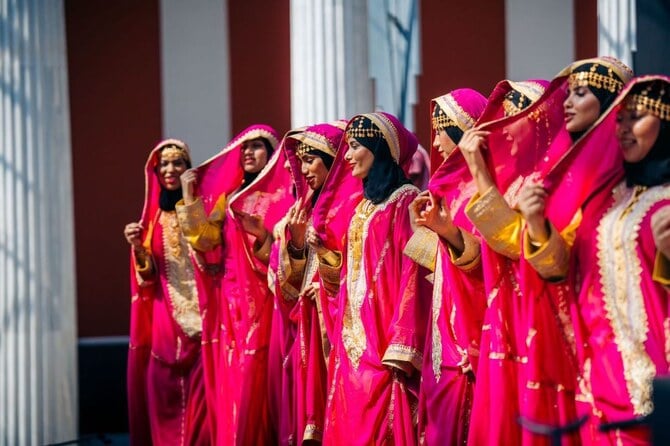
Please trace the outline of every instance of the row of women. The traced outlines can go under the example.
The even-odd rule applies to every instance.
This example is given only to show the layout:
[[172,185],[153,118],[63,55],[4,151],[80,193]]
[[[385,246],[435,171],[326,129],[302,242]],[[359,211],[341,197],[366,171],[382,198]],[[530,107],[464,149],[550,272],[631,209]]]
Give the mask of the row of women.
[[670,136],[670,78],[658,75],[633,78],[631,70],[615,58],[602,57],[574,62],[550,81],[500,82],[488,98],[468,88],[454,90],[432,101],[433,170],[427,190],[422,192],[408,180],[418,141],[393,115],[379,112],[356,115],[351,119],[291,130],[280,140],[272,127],[251,125],[209,161],[192,169],[187,144],[171,138],[156,145],[146,164],[146,197],[140,221],[126,225],[125,236],[131,247],[131,327],[128,378],[131,437],[134,444],[297,445],[301,444],[500,445],[585,444],[648,444],[651,432],[642,424],[615,424],[652,413],[652,379],[669,373],[670,355]]

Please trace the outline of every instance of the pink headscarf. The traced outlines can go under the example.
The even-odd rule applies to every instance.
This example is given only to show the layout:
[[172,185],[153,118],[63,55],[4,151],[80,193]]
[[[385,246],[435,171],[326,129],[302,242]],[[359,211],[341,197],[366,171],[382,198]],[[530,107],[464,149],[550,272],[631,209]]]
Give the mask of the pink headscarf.
[[[355,208],[363,196],[363,184],[361,180],[352,176],[351,167],[344,157],[348,147],[348,137],[345,129],[345,135],[342,139],[337,155],[313,212],[313,226],[326,247],[333,250],[343,251],[345,235]],[[411,165],[411,161],[418,145],[418,141],[413,133],[406,129],[395,116],[384,112],[377,112],[353,116],[347,127],[347,131],[352,123],[358,116],[363,116],[371,120],[381,131],[391,151],[392,156],[407,176]]]

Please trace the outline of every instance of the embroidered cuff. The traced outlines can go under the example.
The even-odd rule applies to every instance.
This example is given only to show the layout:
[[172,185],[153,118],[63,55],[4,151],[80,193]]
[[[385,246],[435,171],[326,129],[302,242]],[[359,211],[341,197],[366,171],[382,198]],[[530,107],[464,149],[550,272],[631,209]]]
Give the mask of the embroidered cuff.
[[566,277],[569,267],[569,260],[570,252],[568,244],[564,241],[561,235],[551,223],[549,223],[549,239],[538,247],[533,246],[527,232],[523,234],[524,246],[524,255],[527,260],[543,279],[553,281],[562,279]]
[[466,207],[466,214],[490,247],[495,251],[513,260],[518,259],[520,254],[521,231],[523,227],[523,220],[520,214],[509,207],[507,203],[496,188],[492,187],[482,195],[475,194]]
[[404,249],[404,254],[412,259],[418,264],[434,272],[437,252],[437,248],[439,240],[439,236],[431,230],[425,227],[419,227],[414,233],[408,241]]
[[652,279],[658,283],[666,287],[670,287],[670,261],[661,252],[657,252],[656,256],[652,275]]
[[447,246],[452,263],[456,266],[465,271],[469,271],[477,267],[480,263],[481,258],[480,251],[480,243],[478,238],[468,232],[461,229],[461,233],[464,241],[464,250],[459,256],[448,243]]
[[421,371],[423,359],[422,353],[416,349],[412,347],[400,344],[390,344],[387,348],[385,353],[382,359],[382,363],[386,365],[401,369],[409,375],[412,371],[412,367],[418,371]]
[[[189,205],[185,205],[182,199],[177,203],[175,208],[181,230],[188,243],[195,249],[204,252],[213,250],[221,241],[220,226],[210,228],[210,223],[205,212],[202,200],[198,197],[194,202]],[[222,216],[219,220],[222,220]]]

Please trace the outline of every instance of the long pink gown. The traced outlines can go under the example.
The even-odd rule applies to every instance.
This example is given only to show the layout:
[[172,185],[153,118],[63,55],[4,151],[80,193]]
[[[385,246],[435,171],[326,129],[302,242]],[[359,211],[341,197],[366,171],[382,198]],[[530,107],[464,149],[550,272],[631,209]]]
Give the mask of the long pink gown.
[[128,365],[128,394],[131,443],[137,445],[205,445],[211,442],[200,346],[202,325],[198,307],[198,295],[194,281],[194,273],[189,256],[189,247],[182,235],[175,211],[161,211],[158,206],[160,186],[155,172],[160,160],[160,149],[166,145],[173,144],[185,147],[180,141],[166,140],[157,145],[150,155],[145,168],[147,189],[141,222],[146,230],[143,234],[144,244],[150,251],[154,270],[151,279],[145,280],[137,273],[135,257],[131,255],[131,288],[132,292],[130,338]]

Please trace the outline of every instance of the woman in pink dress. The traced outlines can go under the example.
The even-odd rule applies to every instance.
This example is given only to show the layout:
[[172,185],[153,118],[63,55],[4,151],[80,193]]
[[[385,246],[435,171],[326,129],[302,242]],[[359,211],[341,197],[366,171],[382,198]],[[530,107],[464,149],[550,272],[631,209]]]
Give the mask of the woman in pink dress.
[[283,339],[282,350],[283,379],[280,384],[283,403],[279,426],[279,445],[320,443],[322,439],[326,396],[326,380],[327,376],[325,353],[330,351],[321,314],[317,253],[305,244],[305,232],[311,221],[311,208],[317,201],[341,141],[346,121],[330,124],[318,124],[287,136],[283,145],[294,179],[297,200],[286,216],[275,228],[275,241],[270,259],[269,282],[276,298],[276,308],[282,317],[274,319],[273,333]]
[[[670,78],[663,76],[643,76],[633,80],[619,96],[608,119],[616,118],[616,134],[623,159],[624,178],[619,184],[592,198],[585,207],[573,249],[572,278],[580,293],[574,309],[583,386],[583,400],[590,405],[591,419],[583,436],[585,444],[650,444],[649,429],[634,427],[602,433],[597,430],[600,423],[623,421],[650,414],[653,409],[651,394],[652,378],[670,372],[670,327],[668,309],[669,259],[670,195],[670,175],[668,149],[670,142]],[[560,238],[557,244],[546,246],[561,259],[566,259],[569,245]],[[570,266],[565,261],[555,266],[555,274],[563,276]]]
[[[482,417],[473,423],[490,429],[472,428],[470,438],[474,444],[487,444],[502,437],[513,443],[535,444],[550,441],[549,436],[541,437],[536,430],[538,422],[545,429],[569,429],[578,419],[576,404],[578,367],[575,355],[574,329],[569,314],[572,291],[568,284],[549,281],[531,267],[532,261],[523,248],[522,232],[526,221],[523,209],[527,194],[539,179],[553,197],[551,215],[560,231],[570,232],[580,208],[594,192],[616,176],[617,158],[602,152],[602,146],[607,147],[606,127],[600,124],[603,113],[630,74],[630,70],[618,61],[610,58],[598,58],[575,62],[560,73],[537,102],[513,117],[485,125],[465,136],[461,147],[469,154],[471,169],[479,184],[487,178],[495,184],[473,198],[466,212],[488,244],[485,256],[495,260],[487,263],[485,274],[489,305],[482,342],[483,351],[473,413]],[[590,93],[595,99],[595,109],[585,113],[572,107],[573,98]],[[516,410],[499,411],[499,400],[516,401]],[[572,444],[580,441],[574,428],[567,438]],[[522,429],[516,420],[522,416],[528,429]],[[590,86],[576,84],[582,79],[591,81]],[[553,263],[555,259],[546,256],[542,262]],[[589,175],[579,170],[589,165]],[[516,387],[503,384],[516,381]]]
[[187,145],[177,140],[169,139],[159,143],[152,151],[145,166],[146,190],[144,207],[140,221],[126,225],[124,235],[132,248],[130,265],[132,298],[131,307],[130,346],[128,362],[128,388],[130,435],[131,443],[137,445],[205,445],[211,443],[207,412],[201,355],[201,334],[202,328],[193,268],[189,256],[189,247],[181,232],[174,205],[183,196],[179,176],[191,166]]
[[[346,143],[340,150],[315,210],[314,231],[308,234],[308,242],[320,249],[325,242],[326,248],[337,252],[330,256],[319,256],[321,278],[325,286],[337,291],[337,312],[330,363],[324,442],[332,445],[415,444],[417,399],[430,298],[423,286],[425,273],[410,259],[402,254],[402,250],[411,235],[408,206],[420,191],[408,182],[407,173],[417,142],[413,134],[404,128],[395,117],[385,113],[371,113],[356,116],[347,124]],[[338,238],[339,232],[328,227],[332,222],[340,229],[338,222],[348,222],[344,239]],[[352,183],[358,184],[358,192],[347,187]]]
[[[421,193],[410,206],[410,218],[414,223],[414,233],[405,248],[405,254],[425,267],[434,272],[432,306],[423,366],[419,413],[419,439],[421,444],[462,444],[466,441],[474,386],[475,365],[478,354],[483,312],[486,304],[479,265],[479,243],[463,213],[457,210],[473,192],[466,166],[456,147],[463,133],[474,125],[486,106],[486,98],[472,89],[458,89],[432,100],[432,126],[435,133],[433,144],[434,159],[445,159],[431,179],[428,192]],[[452,211],[457,221],[452,220]]]
[[[189,243],[207,264],[219,262],[220,270],[218,281],[203,294],[207,299],[201,306],[208,330],[207,339],[212,345],[212,359],[214,394],[210,399],[216,406],[217,444],[263,444],[274,441],[275,433],[270,421],[267,386],[268,380],[268,348],[270,341],[273,300],[267,285],[267,268],[272,240],[271,228],[286,212],[293,200],[290,191],[290,175],[285,169],[273,169],[277,165],[284,165],[281,151],[275,152],[277,133],[268,126],[256,125],[248,128],[234,139],[221,153],[197,168],[182,175],[184,202],[177,209],[182,229]],[[208,283],[206,276],[200,283]]]

